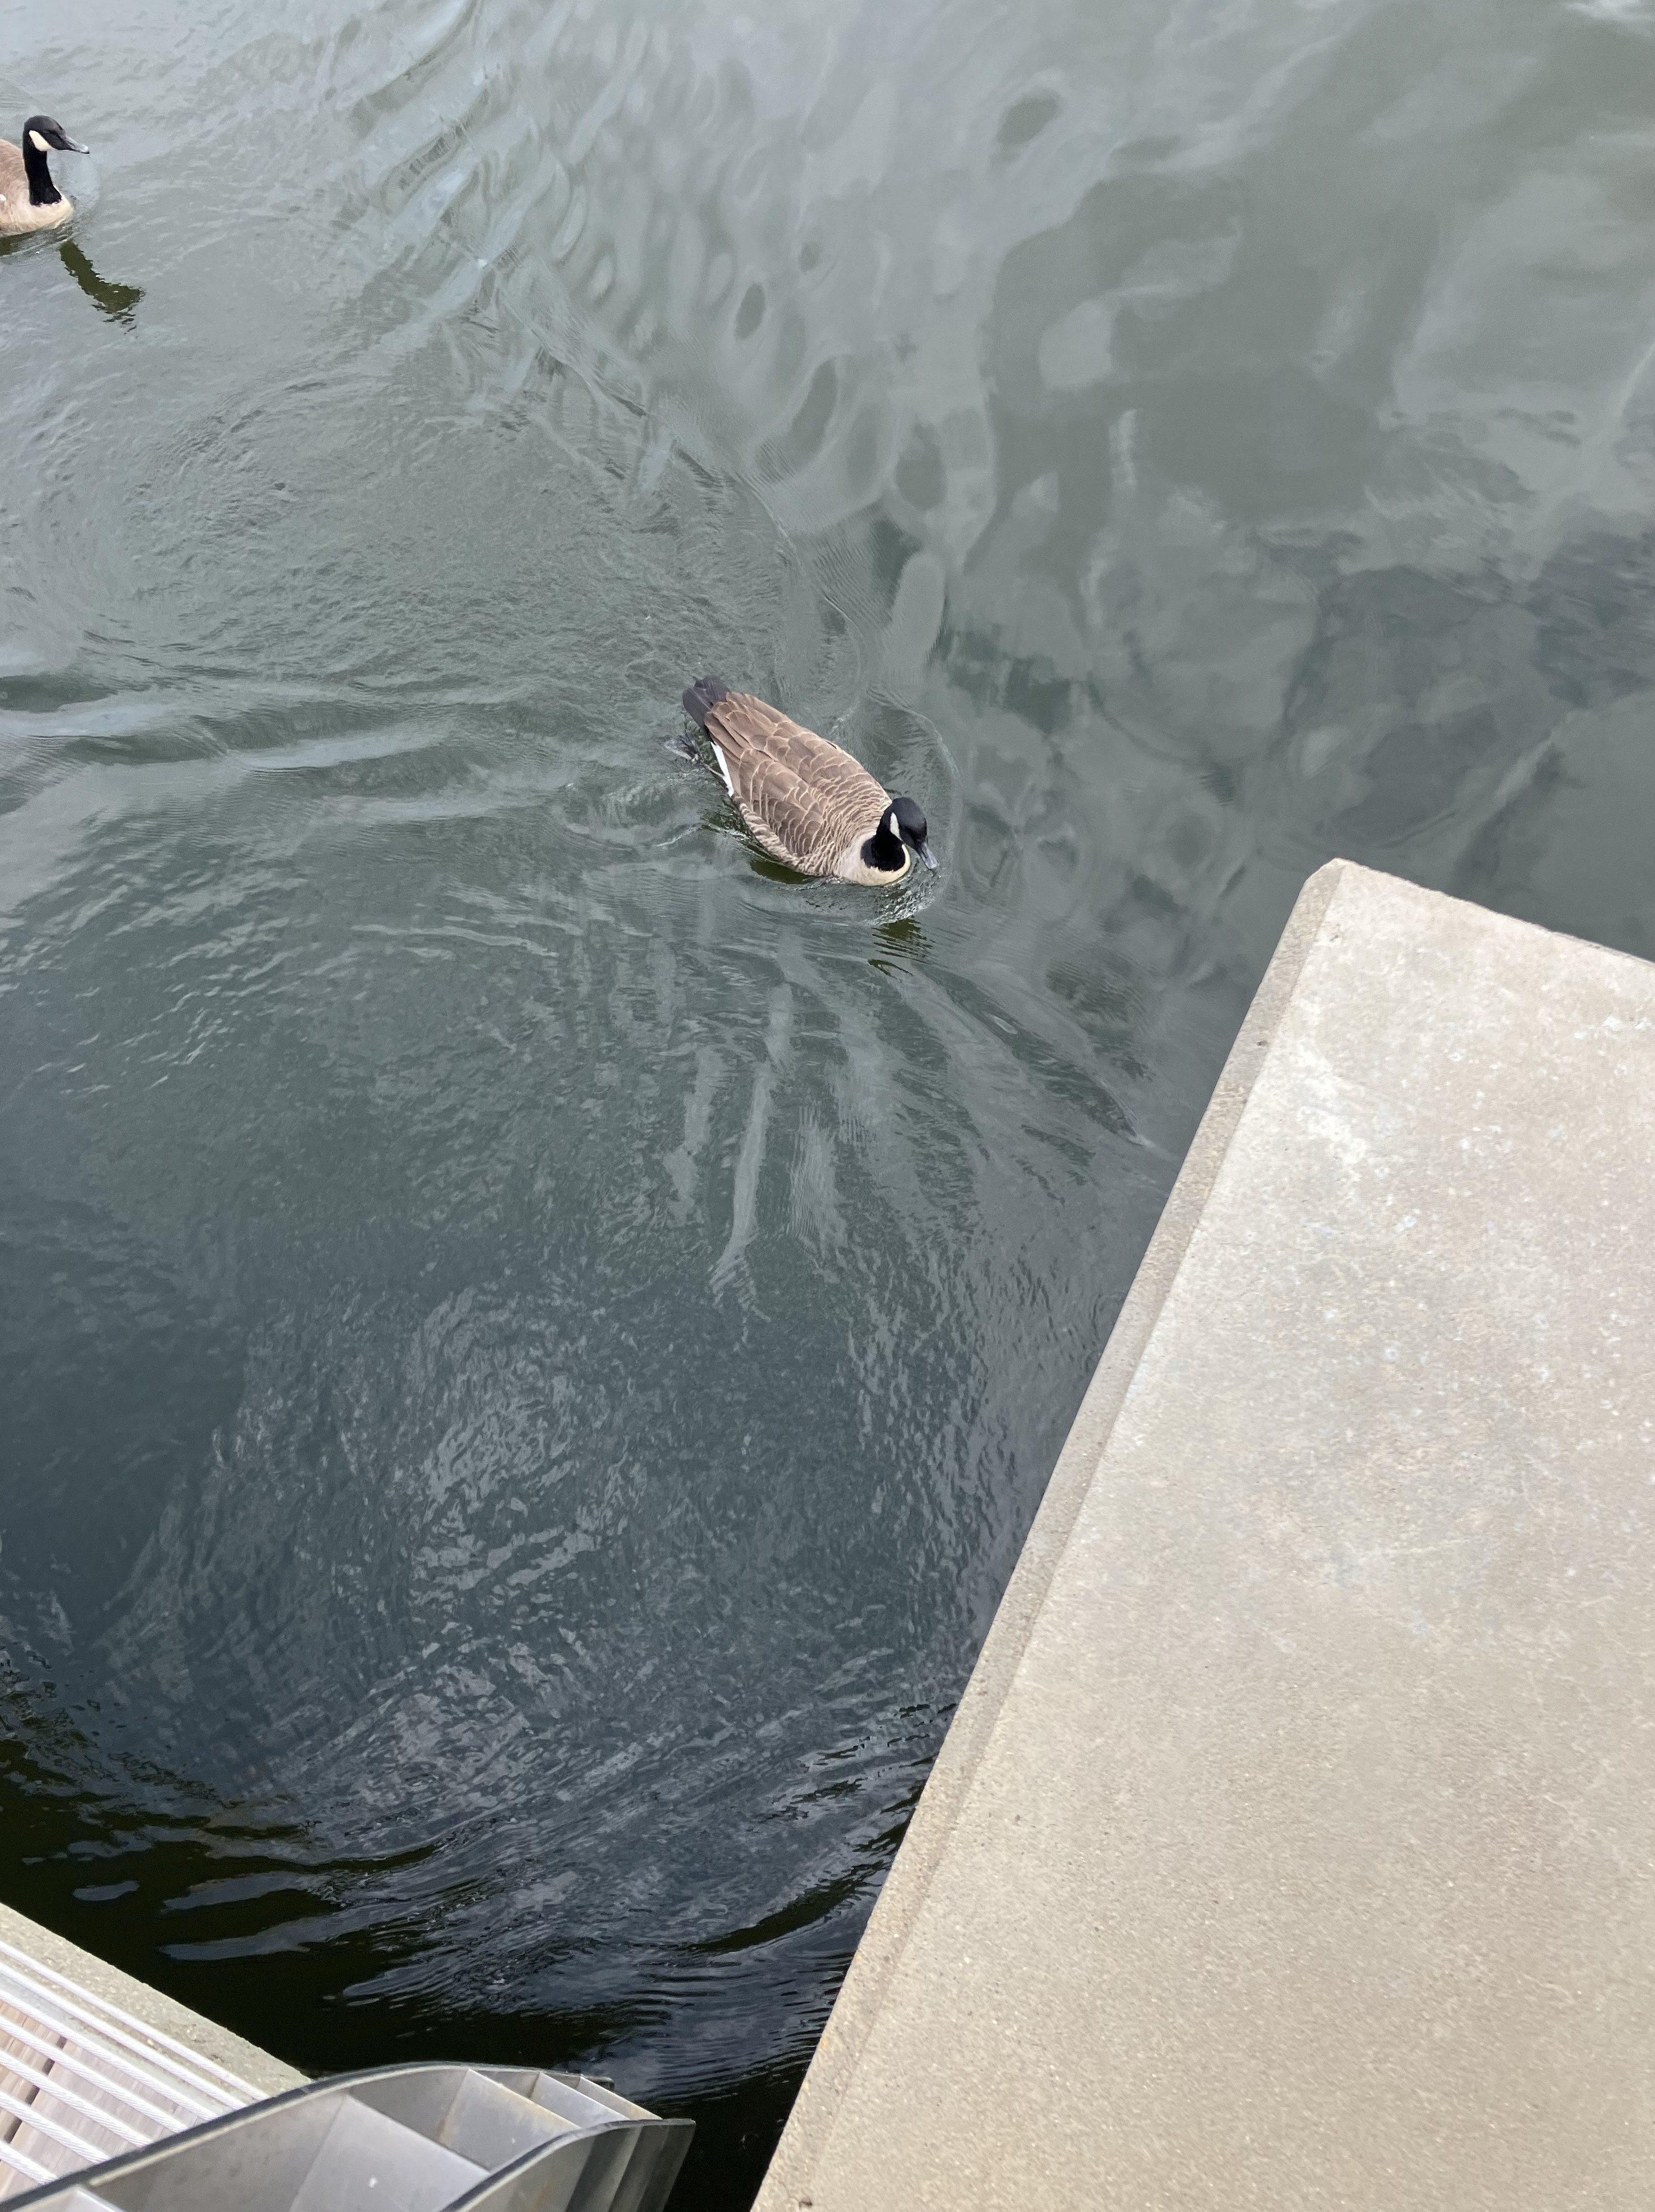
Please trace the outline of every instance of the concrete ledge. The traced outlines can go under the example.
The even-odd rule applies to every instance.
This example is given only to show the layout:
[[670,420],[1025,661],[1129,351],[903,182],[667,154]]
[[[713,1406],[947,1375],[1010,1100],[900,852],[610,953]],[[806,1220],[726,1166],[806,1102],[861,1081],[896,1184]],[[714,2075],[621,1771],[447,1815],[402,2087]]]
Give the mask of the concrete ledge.
[[239,2078],[262,2096],[274,2095],[302,2084],[307,2077],[152,1987],[138,1981],[8,1907],[0,1905],[0,1941],[120,2010],[146,2028],[171,2039]]
[[1655,1686],[1655,969],[1337,863],[1305,887],[1093,1382],[758,2201],[758,2212],[1055,2206],[1498,2208],[1643,2205],[1655,2185],[1655,1881],[1650,1849]]

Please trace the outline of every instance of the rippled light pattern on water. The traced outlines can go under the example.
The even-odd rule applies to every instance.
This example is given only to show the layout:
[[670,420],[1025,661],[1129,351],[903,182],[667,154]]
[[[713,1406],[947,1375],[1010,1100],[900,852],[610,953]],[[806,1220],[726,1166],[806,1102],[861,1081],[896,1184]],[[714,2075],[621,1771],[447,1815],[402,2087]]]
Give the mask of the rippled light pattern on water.
[[[685,2207],[745,2204],[1239,1014],[1303,875],[1336,851],[1641,952],[1655,952],[1655,21],[1634,4],[1159,0],[712,7],[699,0],[447,0],[435,7],[2,0],[3,129],[43,106],[95,155],[60,167],[76,228],[0,252],[0,1611],[4,1614],[2,1894],[312,2068],[424,2053],[587,2063],[703,2126]],[[717,794],[665,753],[683,683],[706,670],[755,684],[847,742],[928,810],[943,872],[891,899],[794,883],[753,857]]]

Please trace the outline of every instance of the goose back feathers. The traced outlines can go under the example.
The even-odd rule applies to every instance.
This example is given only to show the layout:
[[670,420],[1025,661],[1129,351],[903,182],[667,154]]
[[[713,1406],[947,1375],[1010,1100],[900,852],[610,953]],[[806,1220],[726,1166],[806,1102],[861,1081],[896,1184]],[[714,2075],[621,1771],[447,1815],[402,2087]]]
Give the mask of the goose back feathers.
[[806,875],[868,884],[892,884],[909,874],[916,849],[932,866],[923,817],[910,801],[893,800],[873,775],[847,752],[751,694],[728,692],[713,678],[702,678],[684,694],[685,710],[705,733],[727,789],[758,843],[773,857]]

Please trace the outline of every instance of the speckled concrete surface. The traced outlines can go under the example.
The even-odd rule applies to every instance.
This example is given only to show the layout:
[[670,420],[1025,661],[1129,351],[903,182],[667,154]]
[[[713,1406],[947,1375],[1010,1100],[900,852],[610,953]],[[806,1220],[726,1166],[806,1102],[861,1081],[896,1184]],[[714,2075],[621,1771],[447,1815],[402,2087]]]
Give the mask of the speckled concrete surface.
[[1644,2208],[1655,2194],[1655,969],[1337,863],[1307,885],[1123,1315],[759,2200],[760,2212],[1074,2208],[1387,2207],[1387,2212]]

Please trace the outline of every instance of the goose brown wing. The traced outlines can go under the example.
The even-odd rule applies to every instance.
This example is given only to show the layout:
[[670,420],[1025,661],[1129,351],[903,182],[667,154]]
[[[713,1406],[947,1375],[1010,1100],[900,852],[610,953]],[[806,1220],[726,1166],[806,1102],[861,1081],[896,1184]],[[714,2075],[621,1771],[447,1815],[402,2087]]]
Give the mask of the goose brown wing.
[[28,191],[26,169],[21,149],[10,142],[0,140],[0,197],[14,206],[28,204]]
[[778,856],[808,872],[830,873],[848,847],[873,835],[888,799],[881,785],[844,750],[751,695],[728,695],[709,712],[706,726],[723,760],[732,793],[760,842]]

